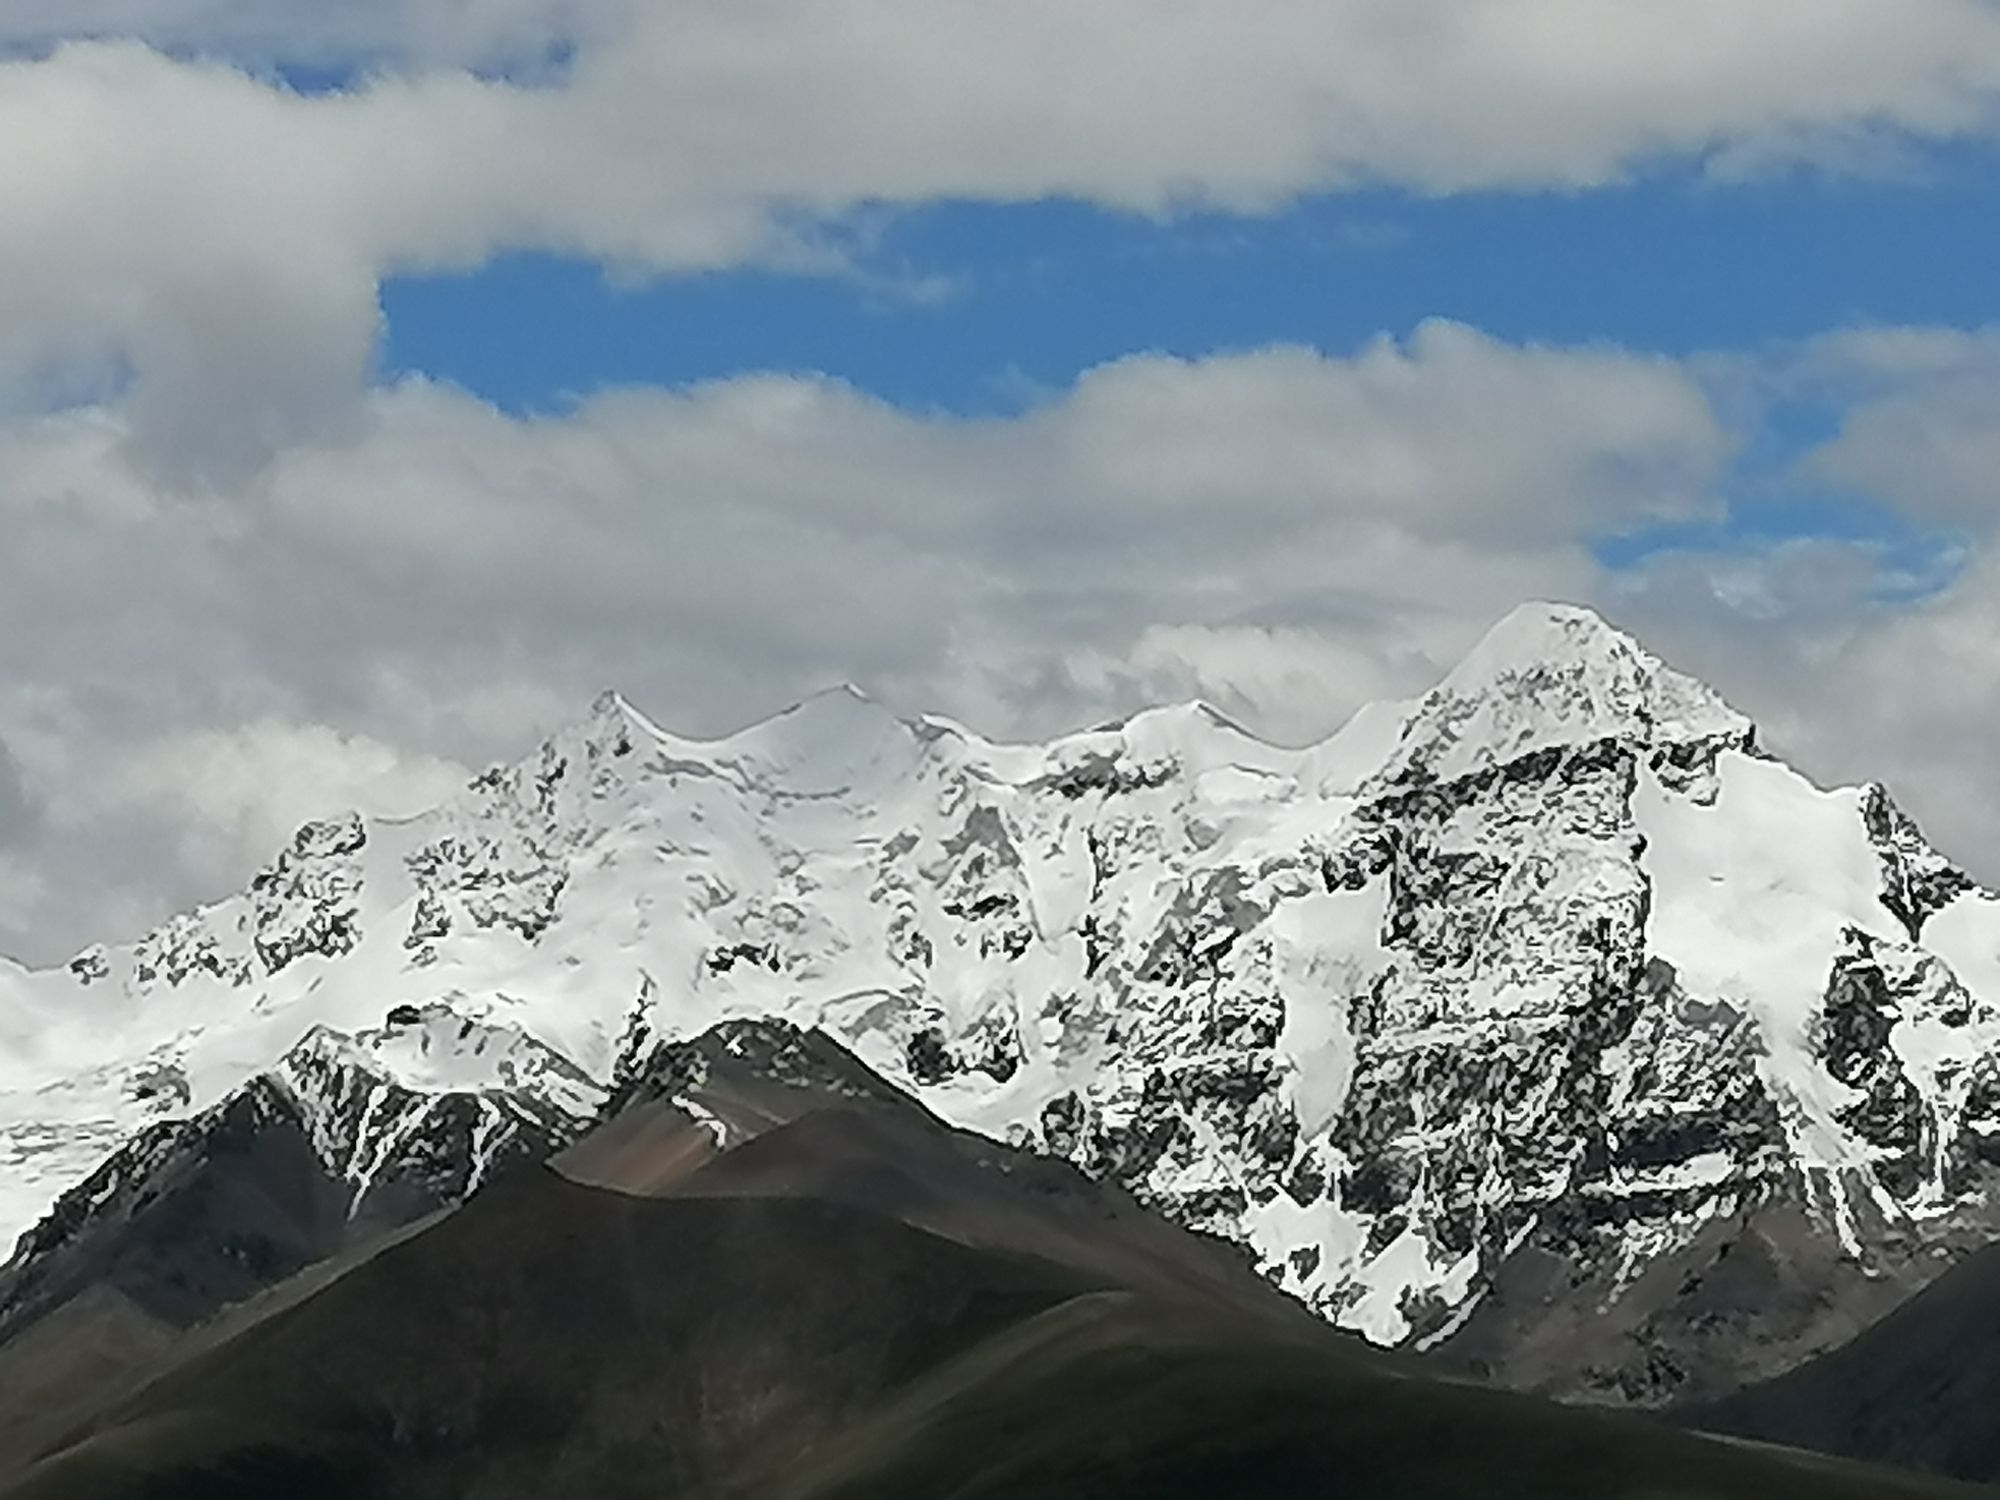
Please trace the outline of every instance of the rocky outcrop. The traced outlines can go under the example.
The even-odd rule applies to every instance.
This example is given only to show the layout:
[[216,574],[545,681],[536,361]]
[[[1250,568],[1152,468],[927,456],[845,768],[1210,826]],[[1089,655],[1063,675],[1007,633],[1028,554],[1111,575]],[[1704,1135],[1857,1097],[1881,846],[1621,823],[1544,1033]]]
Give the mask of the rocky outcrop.
[[[23,1236],[0,1274],[0,1340],[89,1287],[108,1287],[168,1324],[188,1325],[311,1264],[465,1198],[511,1166],[545,1159],[569,1143],[592,1117],[603,1091],[533,1039],[468,1023],[437,1006],[396,1017],[378,1031],[349,1036],[318,1028],[264,1073],[219,1103],[186,1118],[162,1118],[129,1139]],[[187,1099],[186,1078],[164,1067],[142,1075],[135,1085],[168,1108]],[[433,1056],[451,1078],[410,1065]]]

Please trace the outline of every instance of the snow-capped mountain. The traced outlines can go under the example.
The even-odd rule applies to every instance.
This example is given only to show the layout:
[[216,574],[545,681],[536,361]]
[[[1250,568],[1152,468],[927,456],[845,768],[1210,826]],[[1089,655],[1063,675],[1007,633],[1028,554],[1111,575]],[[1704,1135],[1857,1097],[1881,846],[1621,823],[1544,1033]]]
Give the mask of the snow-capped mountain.
[[[1987,1194],[2000,1151],[2000,904],[1935,853],[1879,787],[1825,791],[1758,751],[1751,721],[1584,609],[1534,604],[1511,614],[1429,695],[1367,710],[1323,745],[1276,749],[1197,703],[1039,745],[996,744],[938,717],[907,721],[843,688],[718,742],[676,738],[608,695],[585,721],[415,821],[311,823],[242,894],[49,972],[0,966],[0,1233],[23,1232],[123,1146],[274,1082],[335,1177],[363,1185],[420,1145],[453,1163],[442,1198],[476,1186],[483,1152],[525,1120],[554,1140],[666,1041],[754,1015],[822,1027],[952,1122],[1072,1159],[1182,1220],[1242,1240],[1286,1290],[1377,1341],[1463,1344],[1508,1379],[1645,1400],[1700,1386],[1716,1356],[1675,1301],[1741,1244],[1815,1282],[1812,1294],[1749,1312],[1754,1374],[1812,1351],[1843,1331],[1841,1298],[1900,1295],[2000,1219]],[[1582,1305],[1625,1343],[1507,1363],[1527,1324]]]
[[[542,1161],[571,1142],[604,1102],[604,1092],[560,1056],[516,1028],[484,1025],[432,1007],[397,1007],[383,1027],[348,1035],[316,1026],[271,1067],[205,1110],[155,1120],[128,1138],[22,1236],[0,1275],[0,1338],[87,1289],[109,1285],[148,1315],[184,1326],[314,1263],[464,1199],[512,1163]],[[184,1099],[185,1079],[164,1063],[142,1077],[149,1098]]]

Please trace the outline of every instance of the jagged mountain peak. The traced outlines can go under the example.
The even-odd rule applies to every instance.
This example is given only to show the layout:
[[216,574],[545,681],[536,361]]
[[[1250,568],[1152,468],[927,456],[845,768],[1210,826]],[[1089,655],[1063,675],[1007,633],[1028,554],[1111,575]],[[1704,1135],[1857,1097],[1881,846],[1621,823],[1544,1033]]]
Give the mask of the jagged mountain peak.
[[633,704],[625,694],[615,688],[604,688],[592,701],[585,724],[585,736],[596,743],[615,747],[621,740],[663,744],[672,742],[676,738]]
[[1616,657],[1645,651],[1632,635],[1612,624],[1601,612],[1589,606],[1558,600],[1528,600],[1514,607],[1492,625],[1465,659],[1467,665],[1477,661]]
[[1217,740],[1267,750],[1279,748],[1206,699],[1194,699],[1142,709],[1117,722],[1113,727],[1136,745],[1151,739],[1169,742],[1204,739]]
[[1572,604],[1536,602],[1520,606],[1499,621],[1417,706],[1379,780],[1386,784],[1451,781],[1543,749],[1620,739],[1649,750],[1706,743],[1744,748],[1754,742],[1754,724],[1703,683],[1667,665],[1592,609]]
[[923,741],[913,725],[851,684],[841,683],[816,693],[777,714],[708,747],[708,753],[723,762],[740,766],[796,795],[827,796],[862,790],[907,773],[922,753]]
[[817,691],[749,725],[720,736],[699,739],[666,729],[614,690],[599,695],[583,722],[552,737],[541,758],[579,749],[598,762],[623,757],[638,749],[665,757],[666,762],[716,766],[797,795],[830,795],[906,768],[924,740],[918,725],[902,718],[851,682],[840,682]]
[[[1698,680],[1669,666],[1629,634],[1586,605],[1531,600],[1499,619],[1434,688],[1410,705],[1372,705],[1357,717],[1368,722],[1367,734],[1337,733],[1343,762],[1389,739],[1393,744],[1372,778],[1359,767],[1346,773],[1348,783],[1451,779],[1553,745],[1623,737],[1650,748],[1707,740],[1747,746],[1755,739],[1752,722]],[[1106,756],[1197,771],[1224,764],[1295,772],[1326,745],[1295,752],[1273,744],[1212,703],[1199,698],[1149,708],[1039,744],[995,740],[941,714],[906,719],[849,681],[828,686],[761,720],[719,738],[692,738],[668,731],[613,690],[600,695],[584,723],[553,738],[549,748],[587,747],[603,757],[625,754],[634,742],[686,759],[723,766],[795,794],[825,796],[858,789],[907,773],[929,745],[950,740],[979,768],[1009,782]],[[1399,733],[1384,733],[1399,715]]]
[[291,1079],[330,1068],[355,1070],[378,1082],[421,1097],[452,1094],[520,1096],[528,1093],[576,1118],[589,1118],[602,1102],[604,1091],[579,1067],[516,1024],[495,1024],[462,1015],[447,1003],[393,1006],[380,1027],[345,1032],[317,1024],[280,1061],[279,1076]]
[[1457,700],[1483,693],[1541,694],[1547,683],[1574,683],[1584,688],[1589,696],[1559,698],[1540,705],[1550,717],[1566,716],[1576,721],[1571,732],[1588,732],[1606,718],[1627,717],[1664,735],[1708,736],[1749,722],[1704,683],[1672,667],[1633,636],[1588,606],[1537,600],[1517,607],[1493,625],[1427,697]]
[[672,744],[676,737],[654,723],[617,690],[606,687],[592,699],[583,715],[555,729],[537,749],[513,767],[502,766],[489,769],[480,780],[489,780],[551,757],[584,756],[595,760],[628,754],[635,748]]
[[761,719],[718,740],[718,744],[761,740],[778,733],[780,725],[793,732],[836,732],[847,726],[902,722],[893,711],[853,682],[841,681],[818,688]]
[[493,767],[474,781],[475,792],[512,780],[559,778],[579,761],[594,767],[629,758],[634,766],[704,765],[725,768],[796,793],[835,790],[879,758],[902,759],[921,742],[919,726],[902,718],[852,683],[843,682],[818,690],[761,719],[720,736],[696,737],[667,729],[614,688],[600,691],[582,717],[550,734],[536,750],[513,764]]

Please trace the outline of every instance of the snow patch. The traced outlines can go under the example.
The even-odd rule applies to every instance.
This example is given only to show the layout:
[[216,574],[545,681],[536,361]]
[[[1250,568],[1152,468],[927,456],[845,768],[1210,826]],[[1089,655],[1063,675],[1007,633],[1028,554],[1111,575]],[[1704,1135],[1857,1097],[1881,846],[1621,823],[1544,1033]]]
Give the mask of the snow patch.
[[1820,1065],[1815,1033],[1833,963],[1850,927],[1883,939],[1900,935],[1900,924],[1880,901],[1881,870],[1860,818],[1860,794],[1854,790],[1822,791],[1782,764],[1730,751],[1718,759],[1718,794],[1709,806],[1668,790],[1652,777],[1644,778],[1633,799],[1634,819],[1648,841],[1643,861],[1652,886],[1649,950],[1672,964],[1689,994],[1729,1003],[1753,1016],[1764,1045],[1761,1067],[1782,1107],[1801,1162],[1819,1168],[1863,1166],[1870,1150],[1835,1118],[1857,1096]]

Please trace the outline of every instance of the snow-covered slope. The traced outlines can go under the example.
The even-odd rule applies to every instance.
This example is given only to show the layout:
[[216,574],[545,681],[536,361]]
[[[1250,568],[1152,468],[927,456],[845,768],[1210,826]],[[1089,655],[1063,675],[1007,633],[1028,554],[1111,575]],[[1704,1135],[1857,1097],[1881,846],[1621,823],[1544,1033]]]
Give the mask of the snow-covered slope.
[[[822,1026],[954,1122],[1061,1154],[1118,1179],[1180,1219],[1246,1240],[1285,1288],[1380,1341],[1437,1341],[1474,1310],[1501,1265],[1527,1248],[1558,1257],[1605,1299],[1708,1227],[1787,1196],[1856,1264],[1942,1245],[1986,1215],[1987,1168],[2000,1159],[2000,904],[1938,858],[1879,788],[1825,792],[1758,752],[1750,721],[1585,610],[1536,604],[1507,617],[1438,688],[1415,703],[1372,708],[1326,744],[1295,751],[1265,745],[1203,704],[1166,708],[1046,745],[996,745],[945,719],[903,720],[843,687],[720,742],[666,734],[613,696],[518,765],[484,774],[452,803],[409,823],[313,823],[240,895],[47,973],[0,966],[0,1232],[17,1234],[149,1122],[198,1114],[275,1069],[347,1172],[426,1126],[406,1101],[442,1095],[576,1117],[660,1042],[747,1015]],[[340,1087],[320,1087],[317,1058],[339,1058]]]

